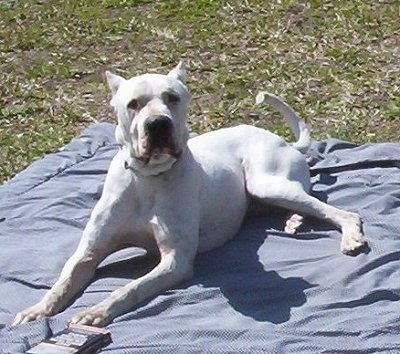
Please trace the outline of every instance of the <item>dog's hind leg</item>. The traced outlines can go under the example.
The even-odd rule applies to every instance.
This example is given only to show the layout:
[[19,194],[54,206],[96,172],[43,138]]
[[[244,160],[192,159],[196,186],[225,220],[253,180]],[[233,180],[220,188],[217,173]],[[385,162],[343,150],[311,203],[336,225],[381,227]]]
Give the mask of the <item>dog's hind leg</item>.
[[271,205],[276,205],[304,215],[308,215],[325,220],[340,228],[342,232],[341,251],[346,254],[352,254],[367,243],[365,238],[362,233],[360,216],[355,213],[344,211],[329,205],[311,196],[304,191],[302,184],[296,181],[291,181],[283,177],[260,174],[253,175],[247,177],[247,187],[248,191],[252,196],[265,203]]

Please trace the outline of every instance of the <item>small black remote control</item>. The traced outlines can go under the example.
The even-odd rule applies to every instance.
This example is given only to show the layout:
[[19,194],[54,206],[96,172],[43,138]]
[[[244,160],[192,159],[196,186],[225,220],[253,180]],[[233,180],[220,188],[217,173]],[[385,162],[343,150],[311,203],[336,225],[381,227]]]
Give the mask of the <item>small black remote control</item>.
[[26,352],[28,354],[66,354],[70,353],[77,354],[95,354],[102,348],[111,343],[111,335],[109,331],[103,328],[74,324],[70,324],[67,328],[47,339],[42,341],[37,345]]

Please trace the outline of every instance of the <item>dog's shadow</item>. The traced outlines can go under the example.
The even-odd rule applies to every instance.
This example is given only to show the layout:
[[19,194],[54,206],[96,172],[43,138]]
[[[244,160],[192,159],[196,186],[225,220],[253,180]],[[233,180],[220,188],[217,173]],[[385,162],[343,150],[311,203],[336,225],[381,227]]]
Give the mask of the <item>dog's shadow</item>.
[[98,267],[95,274],[95,280],[112,277],[121,278],[129,280],[136,279],[143,276],[149,272],[158,264],[159,260],[157,257],[149,257],[146,255],[146,251],[140,248],[133,247],[129,247],[118,251],[108,256]]
[[[232,308],[241,314],[260,322],[268,321],[275,324],[284,323],[290,319],[291,309],[303,305],[306,301],[305,290],[314,286],[300,277],[292,277],[284,278],[274,270],[265,269],[260,258],[260,251],[267,237],[266,229],[281,229],[282,225],[273,225],[264,217],[253,217],[246,221],[241,231],[234,239],[218,249],[199,255],[195,264],[195,278],[192,283],[200,283],[206,288],[219,288],[221,292]],[[281,255],[277,254],[277,261]]]

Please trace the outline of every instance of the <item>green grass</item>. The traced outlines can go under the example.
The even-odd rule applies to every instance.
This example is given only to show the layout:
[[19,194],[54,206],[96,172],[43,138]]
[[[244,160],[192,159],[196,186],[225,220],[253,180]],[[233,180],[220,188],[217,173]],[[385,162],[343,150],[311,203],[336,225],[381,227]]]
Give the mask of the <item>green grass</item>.
[[188,84],[193,96],[189,119],[191,127],[200,132],[240,123],[247,123],[264,127],[291,138],[290,133],[278,115],[267,107],[254,107],[254,97],[258,90],[268,90],[285,98],[311,126],[314,138],[323,139],[331,136],[360,143],[398,140],[400,124],[400,24],[400,1],[345,0],[329,1],[314,0],[305,2],[287,0],[223,1],[204,0],[156,1],[56,1],[46,0],[36,1],[0,0],[0,69],[2,80],[0,88],[0,182],[7,180],[34,160],[62,146],[93,121],[116,121],[108,105],[109,95],[104,79],[104,70],[111,70],[127,77],[149,71],[167,72],[181,57],[188,60]]

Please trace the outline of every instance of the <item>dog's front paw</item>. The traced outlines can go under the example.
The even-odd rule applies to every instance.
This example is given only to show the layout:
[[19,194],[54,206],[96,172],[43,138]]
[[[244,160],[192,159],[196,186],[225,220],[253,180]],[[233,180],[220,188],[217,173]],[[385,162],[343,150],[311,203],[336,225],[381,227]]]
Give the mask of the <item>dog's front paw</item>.
[[285,226],[284,231],[289,234],[292,235],[296,234],[296,233],[301,226],[303,222],[303,216],[293,213],[288,219]]
[[77,314],[72,318],[71,323],[96,326],[101,327],[107,325],[113,318],[104,306],[98,305],[91,307],[86,310],[81,312]]
[[361,232],[354,232],[349,235],[346,235],[342,237],[341,246],[341,252],[347,255],[351,255],[355,254],[358,250],[367,245],[367,240],[363,235]]
[[37,320],[44,317],[51,316],[53,313],[51,306],[49,306],[41,302],[40,302],[35,305],[28,308],[18,313],[14,319],[13,323],[12,321],[12,326],[14,326],[26,323],[32,321]]

